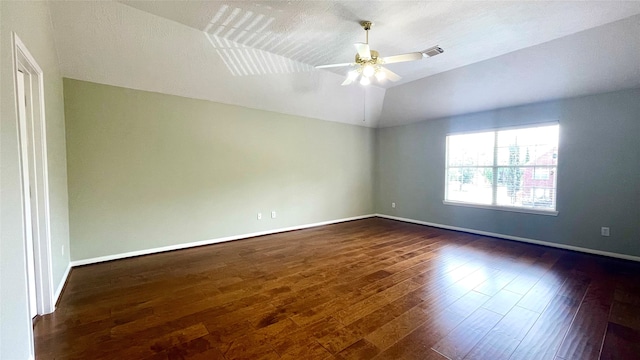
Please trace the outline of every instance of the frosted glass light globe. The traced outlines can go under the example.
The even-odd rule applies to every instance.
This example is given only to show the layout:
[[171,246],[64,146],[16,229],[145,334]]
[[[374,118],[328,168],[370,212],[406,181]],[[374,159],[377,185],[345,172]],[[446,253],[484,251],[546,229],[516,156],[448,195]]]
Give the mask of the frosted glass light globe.
[[371,65],[367,65],[363,68],[362,72],[365,77],[370,77],[375,74],[375,70]]

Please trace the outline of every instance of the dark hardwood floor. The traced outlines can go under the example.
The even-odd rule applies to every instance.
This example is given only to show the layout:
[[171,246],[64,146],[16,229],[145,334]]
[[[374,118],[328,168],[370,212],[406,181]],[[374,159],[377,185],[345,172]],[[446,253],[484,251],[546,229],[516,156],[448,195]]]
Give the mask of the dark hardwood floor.
[[640,359],[640,264],[636,263],[382,219],[374,218],[303,230],[74,268],[55,314],[45,316],[34,326],[37,359],[477,359]]

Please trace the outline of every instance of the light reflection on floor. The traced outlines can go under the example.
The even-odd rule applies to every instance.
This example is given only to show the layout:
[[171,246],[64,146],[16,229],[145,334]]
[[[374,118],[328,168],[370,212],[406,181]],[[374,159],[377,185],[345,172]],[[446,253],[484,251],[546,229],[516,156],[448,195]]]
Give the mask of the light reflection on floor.
[[432,310],[439,311],[454,311],[465,308],[465,301],[479,301],[474,297],[484,297],[488,300],[501,291],[507,291],[513,295],[519,294],[519,289],[514,286],[510,288],[506,286],[518,277],[523,283],[532,282],[536,285],[530,291],[530,298],[551,297],[562,283],[561,277],[548,266],[557,256],[549,255],[531,258],[531,263],[523,263],[522,259],[517,260],[512,256],[496,257],[494,252],[499,251],[500,243],[496,240],[484,238],[479,240],[473,246],[455,246],[447,245],[437,250],[439,254],[436,261],[437,265],[423,276],[422,298],[427,299],[434,299],[434,293],[439,294],[432,305]]

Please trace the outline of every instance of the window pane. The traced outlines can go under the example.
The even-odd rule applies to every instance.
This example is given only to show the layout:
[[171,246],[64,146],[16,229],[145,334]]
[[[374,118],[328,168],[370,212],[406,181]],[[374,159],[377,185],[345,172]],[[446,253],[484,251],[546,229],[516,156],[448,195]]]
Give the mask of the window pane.
[[555,202],[556,190],[555,188],[537,187],[525,187],[523,190],[523,206],[535,208],[540,209],[545,209],[550,210],[555,209]]
[[481,204],[492,204],[492,186],[493,172],[492,168],[449,168],[447,176],[447,194],[446,199],[452,201],[460,201]]
[[448,136],[448,166],[491,166],[493,163],[494,135],[493,131],[488,133],[467,134]]
[[536,180],[548,180],[550,175],[550,169],[548,168],[543,168],[537,167],[533,169],[533,179]]
[[498,169],[498,181],[496,201],[497,205],[508,206],[527,207],[545,209],[555,209],[556,182],[555,167],[536,168],[534,167],[502,167]]
[[556,167],[537,167],[533,168],[526,168],[523,175],[522,194],[522,206],[544,209],[555,209],[557,184],[556,183]]
[[517,167],[498,168],[496,205],[519,206],[523,205],[521,201],[524,169]]
[[531,165],[557,165],[557,145],[549,145],[545,146],[537,146],[532,152],[533,156],[531,156],[530,161],[526,164]]
[[523,129],[508,130],[498,131],[498,138],[497,149],[498,157],[498,165],[507,165],[511,166],[524,165],[557,165],[558,124],[551,126],[547,126]]

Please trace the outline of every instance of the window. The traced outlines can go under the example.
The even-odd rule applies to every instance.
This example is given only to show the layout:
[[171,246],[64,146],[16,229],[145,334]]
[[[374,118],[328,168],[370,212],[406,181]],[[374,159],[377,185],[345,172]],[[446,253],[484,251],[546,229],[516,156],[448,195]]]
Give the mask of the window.
[[550,175],[550,171],[549,168],[543,167],[545,168],[537,167],[533,169],[533,178],[536,180],[548,180]]
[[559,124],[465,134],[456,134],[447,136],[446,162],[445,203],[450,204],[486,207],[508,210],[539,213],[556,214],[556,189]]

